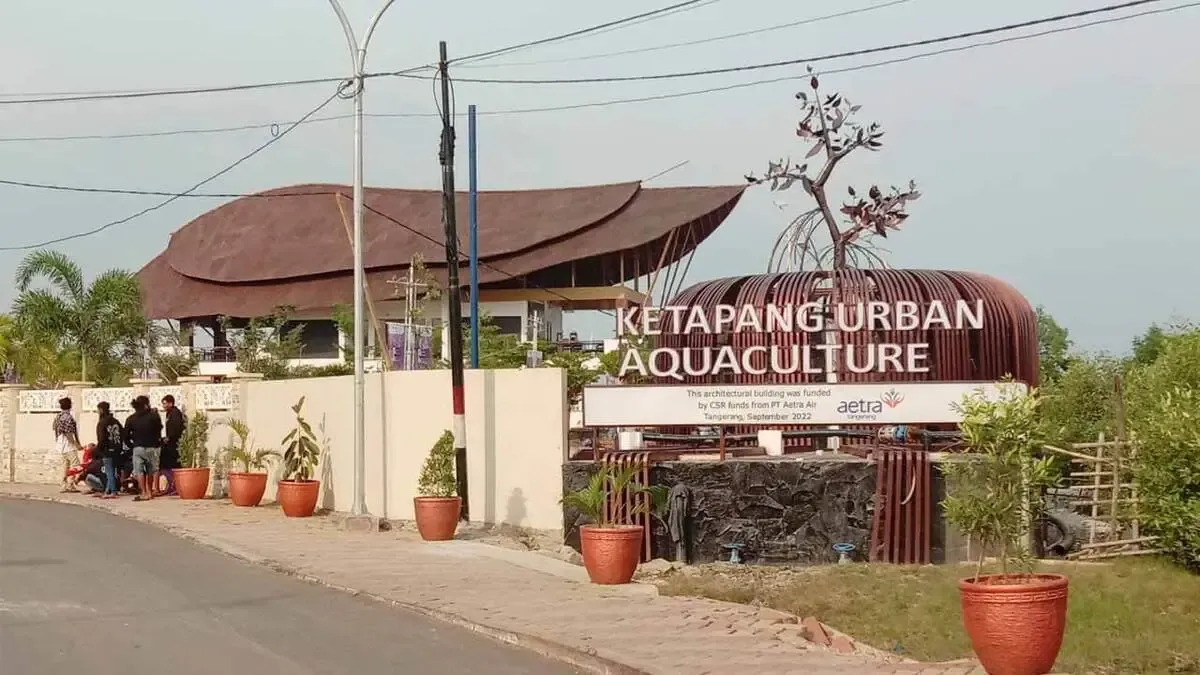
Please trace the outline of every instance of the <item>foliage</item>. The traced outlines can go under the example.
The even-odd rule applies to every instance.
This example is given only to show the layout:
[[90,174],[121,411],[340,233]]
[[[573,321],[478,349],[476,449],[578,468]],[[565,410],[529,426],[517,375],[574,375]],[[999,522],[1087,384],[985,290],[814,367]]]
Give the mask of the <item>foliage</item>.
[[284,479],[298,481],[309,481],[320,460],[321,449],[313,430],[302,414],[305,397],[301,397],[291,408],[295,417],[295,427],[282,439],[281,444],[285,449],[283,456],[285,466]]
[[29,336],[26,330],[7,315],[0,315],[0,371],[6,382],[22,382],[40,388],[58,388],[62,382],[75,378],[80,364],[78,351],[68,347],[57,347],[49,340]]
[[1129,426],[1137,451],[1133,464],[1140,497],[1139,514],[1152,533],[1160,537],[1159,544],[1175,561],[1200,572],[1200,330],[1167,337],[1163,343],[1161,352],[1150,365],[1133,370],[1127,388]]
[[1116,382],[1123,369],[1123,363],[1110,357],[1099,355],[1082,355],[1069,358],[1069,365],[1053,379],[1039,389],[1041,402],[1039,407],[1043,436],[1054,444],[1095,441],[1102,432],[1110,439],[1115,438],[1117,427],[1116,417],[1119,407],[1117,396]]
[[1156,324],[1152,324],[1144,334],[1134,339],[1132,345],[1132,355],[1131,360],[1132,364],[1142,366],[1150,365],[1158,358],[1170,336],[1168,332]]
[[154,325],[149,329],[147,348],[149,355],[149,363],[163,381],[169,384],[176,384],[180,378],[194,374],[199,364],[199,357],[187,345],[187,337],[183,328],[174,326],[168,322],[164,325]]
[[[604,464],[590,479],[587,486],[563,496],[560,502],[565,506],[577,509],[592,523],[600,527],[613,527],[617,525],[606,515],[604,505],[608,496],[626,491],[633,495],[647,494],[651,497],[649,510],[652,515],[661,518],[663,510],[668,506],[668,490],[662,486],[644,486],[635,480],[636,468],[632,467],[618,468]],[[648,511],[644,503],[633,508],[629,515],[637,515]]]
[[103,273],[87,284],[80,267],[66,255],[56,251],[38,250],[27,255],[18,266],[13,280],[18,294],[13,305],[13,318],[27,340],[39,341],[55,351],[77,349],[79,360],[78,377],[85,381],[112,379],[113,371],[124,369],[117,356],[120,351],[133,349],[144,342],[149,325],[142,313],[140,288],[136,275],[127,271],[114,269]]
[[287,379],[290,375],[289,360],[299,358],[303,348],[302,338],[303,324],[294,324],[289,320],[294,311],[289,307],[279,307],[270,316],[250,318],[240,329],[230,317],[221,317],[220,321],[223,331],[237,333],[230,340],[240,372],[262,374],[265,379]]
[[[630,348],[636,348],[640,355],[643,363],[648,363],[652,345],[649,336],[642,336],[634,342],[628,337],[624,338],[619,348],[611,352],[607,352],[600,356],[600,371],[614,378],[618,378],[623,361],[627,352]],[[636,384],[651,379],[636,373],[627,373],[625,377],[619,379],[626,384]]]
[[197,411],[189,417],[178,447],[180,466],[198,468],[209,466],[208,440],[209,436],[210,422],[208,416],[203,411]]
[[[848,264],[883,264],[873,245],[875,237],[886,238],[889,231],[898,230],[907,218],[906,205],[920,197],[914,182],[910,181],[906,190],[894,187],[886,192],[873,184],[863,198],[853,187],[847,188],[850,198],[839,210],[844,219],[836,217],[827,189],[834,170],[842,160],[858,149],[881,150],[884,132],[877,122],[862,126],[853,120],[860,108],[838,93],[822,94],[817,76],[812,74],[809,82],[810,92],[798,92],[796,97],[801,107],[801,118],[796,131],[797,136],[812,145],[802,162],[794,162],[789,158],[770,162],[764,176],[746,175],[751,184],[769,183],[771,191],[783,191],[799,184],[816,203],[816,207],[798,217],[777,238],[769,263],[770,272],[793,266],[803,269],[808,262],[818,269],[828,264],[834,269],[845,269]],[[828,233],[829,243],[824,249],[815,245],[815,237],[823,223]],[[810,172],[808,161],[820,154],[825,156],[821,167]]]
[[1200,572],[1200,391],[1190,388],[1177,387],[1165,393],[1136,419],[1138,453],[1134,465],[1140,500],[1139,512],[1148,528],[1159,537],[1156,545],[1183,566]]
[[455,463],[456,455],[453,433],[447,429],[432,447],[423,464],[418,477],[418,492],[419,496],[446,498],[455,496],[457,488]]
[[998,399],[990,400],[980,392],[966,396],[958,408],[964,417],[960,425],[965,444],[974,453],[944,464],[948,494],[943,503],[946,519],[980,546],[978,577],[989,549],[997,551],[1005,575],[1013,563],[1031,564],[1030,551],[1022,550],[1020,543],[1041,511],[1043,489],[1055,485],[1056,473],[1051,458],[1037,456],[1043,444],[1039,434],[1037,392],[1023,392],[1015,387],[1005,387]]
[[[345,339],[345,343],[342,350],[345,364],[354,364],[354,350],[353,341],[354,329],[353,306],[348,304],[333,305],[331,318]],[[378,358],[379,354],[378,345],[373,346],[368,344],[367,350],[364,354],[364,359]]]
[[583,352],[557,351],[543,361],[546,367],[563,368],[566,372],[566,390],[569,403],[573,405],[581,399],[584,387],[595,381],[600,373],[599,368],[599,358],[594,354]]
[[225,425],[229,428],[233,436],[223,449],[223,457],[228,465],[241,465],[243,473],[248,473],[254,470],[266,471],[275,460],[281,456],[277,450],[254,447],[251,438],[251,432],[245,421],[235,418],[225,421]]
[[1036,311],[1036,326],[1039,348],[1040,382],[1043,387],[1057,380],[1067,369],[1071,364],[1072,359],[1070,353],[1072,343],[1067,330],[1059,324],[1055,320],[1042,306],[1037,306]]

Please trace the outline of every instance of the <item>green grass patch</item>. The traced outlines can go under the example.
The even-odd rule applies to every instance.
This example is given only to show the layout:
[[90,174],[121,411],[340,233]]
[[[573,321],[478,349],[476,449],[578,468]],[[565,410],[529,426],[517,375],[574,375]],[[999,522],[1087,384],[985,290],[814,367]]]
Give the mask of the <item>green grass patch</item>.
[[[844,565],[802,569],[718,566],[675,572],[658,581],[662,594],[698,596],[775,608],[802,616],[813,616],[869,645],[922,661],[937,662],[971,657],[970,644],[962,628],[957,580],[970,575],[973,568],[955,565],[914,567],[875,565]],[[1103,564],[1046,565],[1042,571],[1066,574],[1070,579],[1068,628],[1056,670],[1075,674],[1200,673],[1200,577],[1163,561],[1142,559]]]

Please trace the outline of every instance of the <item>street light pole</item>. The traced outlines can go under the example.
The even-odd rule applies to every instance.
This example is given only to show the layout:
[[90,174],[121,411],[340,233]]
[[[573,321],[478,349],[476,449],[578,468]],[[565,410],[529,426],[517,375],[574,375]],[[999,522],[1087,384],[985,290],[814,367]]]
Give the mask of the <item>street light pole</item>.
[[363,251],[363,100],[366,53],[371,38],[380,20],[395,0],[386,0],[381,8],[371,19],[360,42],[357,38],[349,20],[338,0],[328,0],[342,26],[350,53],[353,76],[348,82],[351,88],[342,97],[353,97],[354,123],[353,195],[353,274],[354,296],[353,306],[354,326],[353,344],[354,354],[354,494],[351,510],[351,515],[362,516],[367,514],[365,499],[365,377],[364,370],[365,332],[364,325],[365,275]]

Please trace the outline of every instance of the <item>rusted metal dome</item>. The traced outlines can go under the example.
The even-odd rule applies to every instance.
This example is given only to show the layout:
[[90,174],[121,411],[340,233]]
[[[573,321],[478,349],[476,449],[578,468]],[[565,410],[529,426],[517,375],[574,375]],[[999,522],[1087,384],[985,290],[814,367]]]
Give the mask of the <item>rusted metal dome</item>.
[[[703,307],[711,316],[719,305],[760,307],[828,303],[836,285],[838,297],[834,304],[911,302],[923,308],[939,302],[948,307],[964,301],[983,308],[980,329],[938,328],[907,330],[863,330],[851,332],[834,331],[838,345],[892,344],[928,344],[928,372],[837,373],[837,382],[940,381],[996,381],[1008,375],[1036,387],[1039,365],[1035,310],[1016,289],[1001,280],[980,273],[932,270],[864,269],[833,272],[802,272],[733,277],[702,282],[685,289],[669,302],[670,306]],[[801,347],[828,339],[823,333],[774,331],[770,332],[728,332],[723,334],[665,333],[656,337],[657,346],[669,348],[733,346],[739,352],[754,346]],[[748,384],[826,382],[824,373],[810,374],[799,372],[785,375],[770,373],[709,376],[684,376],[684,383],[743,383]],[[678,380],[655,378],[666,384]]]

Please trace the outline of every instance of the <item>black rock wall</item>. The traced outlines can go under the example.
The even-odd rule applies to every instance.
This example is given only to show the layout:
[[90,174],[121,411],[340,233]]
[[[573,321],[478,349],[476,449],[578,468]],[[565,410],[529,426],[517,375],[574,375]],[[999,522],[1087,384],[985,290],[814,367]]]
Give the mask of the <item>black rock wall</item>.
[[[730,559],[728,544],[743,544],[742,557],[748,562],[813,563],[835,562],[839,556],[831,549],[834,543],[849,543],[855,545],[854,560],[867,559],[876,478],[874,463],[857,459],[807,457],[787,460],[733,459],[723,462],[666,462],[655,465],[651,472],[651,483],[669,488],[681,483],[689,488],[691,495],[687,516],[687,561],[699,563]],[[564,465],[564,492],[583,487],[598,465],[590,462],[570,462]],[[656,523],[652,533],[654,556],[673,560],[677,558],[676,546],[663,523]],[[579,512],[564,508],[564,531],[567,545],[578,548]]]

